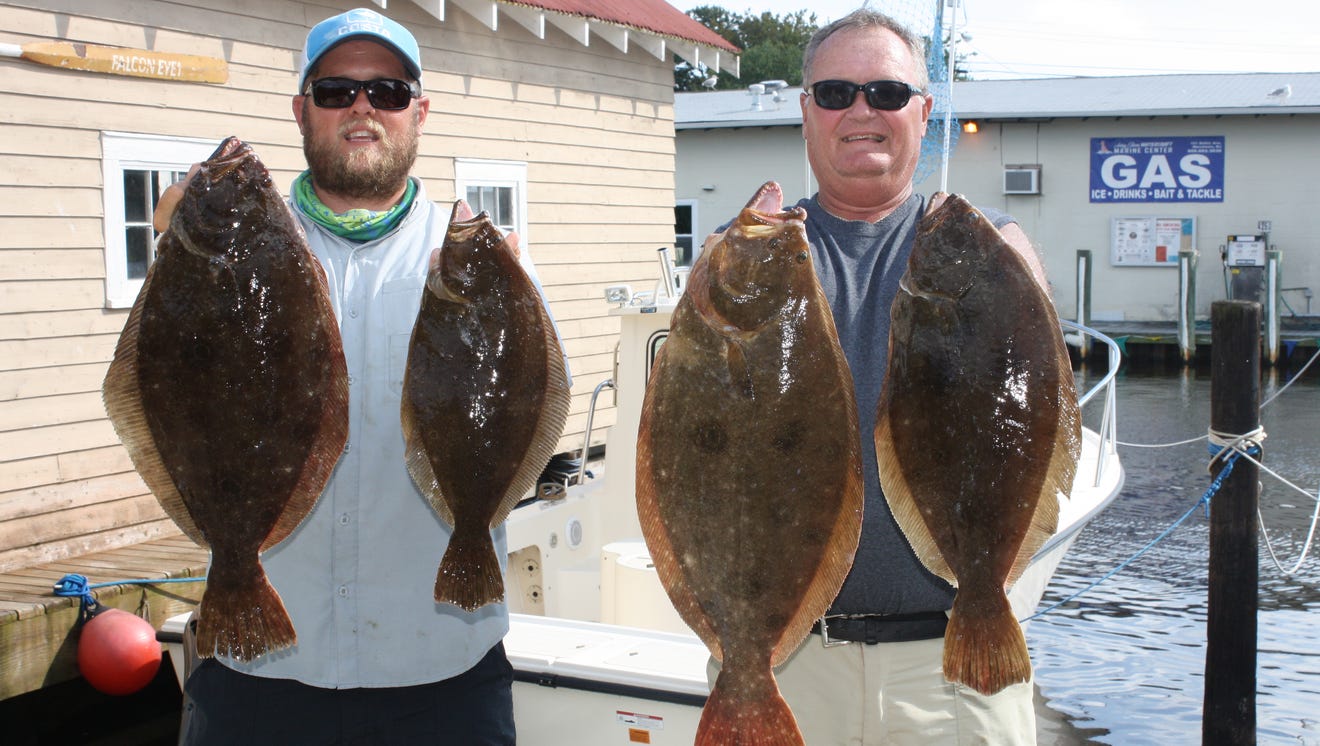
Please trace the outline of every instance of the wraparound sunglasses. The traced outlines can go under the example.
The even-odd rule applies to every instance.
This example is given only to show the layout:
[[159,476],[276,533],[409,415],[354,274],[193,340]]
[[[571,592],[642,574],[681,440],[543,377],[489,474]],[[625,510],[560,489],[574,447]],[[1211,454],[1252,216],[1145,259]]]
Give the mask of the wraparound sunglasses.
[[310,86],[310,93],[315,104],[322,108],[348,108],[356,100],[359,92],[365,89],[368,101],[372,107],[381,110],[401,110],[407,108],[413,99],[419,97],[421,93],[419,84],[396,79],[384,78],[363,81],[342,77],[329,77],[316,80]]
[[843,80],[823,80],[810,86],[809,93],[821,108],[829,110],[842,110],[851,107],[859,91],[863,92],[868,105],[878,110],[895,111],[904,108],[914,95],[921,95],[923,91],[905,82],[890,80],[879,80],[861,84]]

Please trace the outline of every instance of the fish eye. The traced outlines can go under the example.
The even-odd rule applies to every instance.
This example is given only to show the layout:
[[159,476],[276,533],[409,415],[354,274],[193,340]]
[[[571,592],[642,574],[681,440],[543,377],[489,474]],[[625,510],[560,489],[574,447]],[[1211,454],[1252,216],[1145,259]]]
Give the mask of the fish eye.
[[805,250],[797,254],[795,258],[798,264],[806,262],[808,258],[808,254]]

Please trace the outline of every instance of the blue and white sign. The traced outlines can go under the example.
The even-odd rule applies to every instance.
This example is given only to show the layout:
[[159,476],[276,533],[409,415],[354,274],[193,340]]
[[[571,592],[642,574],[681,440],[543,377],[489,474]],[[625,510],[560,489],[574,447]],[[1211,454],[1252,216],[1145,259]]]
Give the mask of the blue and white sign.
[[1190,202],[1224,202],[1224,136],[1197,136],[1192,137],[1134,138],[1091,138],[1090,201],[1096,203],[1154,202],[1159,203]]

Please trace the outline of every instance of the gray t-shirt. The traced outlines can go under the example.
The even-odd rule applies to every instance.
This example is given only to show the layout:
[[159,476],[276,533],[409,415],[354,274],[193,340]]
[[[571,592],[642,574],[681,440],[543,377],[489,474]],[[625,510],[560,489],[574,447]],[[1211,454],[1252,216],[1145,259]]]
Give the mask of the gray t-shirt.
[[[853,567],[829,614],[909,614],[950,609],[954,589],[923,567],[893,519],[879,483],[874,442],[876,408],[887,369],[890,314],[912,248],[916,226],[928,203],[923,195],[915,194],[880,222],[848,221],[829,214],[814,196],[797,203],[807,211],[806,229],[818,278],[831,307],[840,341],[854,379],[861,434],[865,501],[861,540]],[[993,210],[982,210],[997,228],[1015,221],[1006,214]]]

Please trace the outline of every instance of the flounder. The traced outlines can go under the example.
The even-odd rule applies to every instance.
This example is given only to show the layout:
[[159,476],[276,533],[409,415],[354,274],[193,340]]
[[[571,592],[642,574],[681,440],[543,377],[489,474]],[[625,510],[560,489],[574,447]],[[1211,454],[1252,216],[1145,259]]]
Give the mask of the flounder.
[[170,516],[193,541],[212,550],[207,586],[197,612],[198,653],[205,657],[220,653],[244,661],[293,645],[297,637],[279,596],[266,577],[258,555],[286,538],[312,509],[343,450],[348,434],[348,385],[342,344],[322,269],[262,163],[248,145],[232,137],[225,140],[190,181],[171,218],[122,333],[103,386],[105,407],[138,472]]
[[780,187],[771,181],[761,188],[722,237],[703,251],[693,268],[647,386],[639,428],[636,491],[641,527],[663,585],[679,613],[723,665],[702,714],[696,744],[802,744],[802,737],[771,670],[786,660],[833,601],[852,563],[860,535],[863,502],[859,428],[852,379],[839,344],[831,312],[814,273],[801,207],[783,211]]
[[878,406],[875,436],[881,484],[895,518],[923,565],[958,588],[944,639],[943,667],[946,678],[989,695],[1031,677],[1031,665],[1025,640],[1005,593],[1057,527],[1060,494],[1070,491],[1080,448],[1080,415],[1070,363],[1053,303],[1022,257],[1005,241],[990,220],[956,194],[922,218],[892,314],[888,373]]
[[443,247],[434,255],[411,339],[404,380],[401,414],[409,473],[433,508],[454,530],[438,569],[433,598],[471,611],[504,598],[502,570],[490,533],[535,484],[562,433],[570,403],[570,391],[561,344],[539,291],[519,263],[516,242],[503,236],[484,211],[475,218],[465,201],[456,201]]

